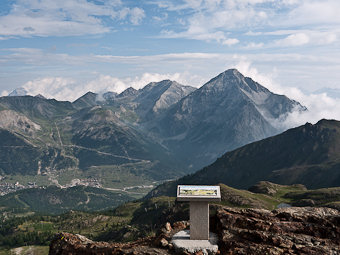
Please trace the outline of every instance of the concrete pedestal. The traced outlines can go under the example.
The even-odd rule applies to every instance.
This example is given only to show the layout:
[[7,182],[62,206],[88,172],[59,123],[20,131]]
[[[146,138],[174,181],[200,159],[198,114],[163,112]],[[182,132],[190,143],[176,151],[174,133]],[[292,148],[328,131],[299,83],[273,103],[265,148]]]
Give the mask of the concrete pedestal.
[[209,242],[210,238],[209,233],[209,202],[220,201],[221,197],[220,186],[198,185],[177,185],[177,201],[181,201],[190,202],[190,239],[191,243]]
[[209,206],[208,202],[194,201],[190,201],[190,239],[193,240],[209,240]]

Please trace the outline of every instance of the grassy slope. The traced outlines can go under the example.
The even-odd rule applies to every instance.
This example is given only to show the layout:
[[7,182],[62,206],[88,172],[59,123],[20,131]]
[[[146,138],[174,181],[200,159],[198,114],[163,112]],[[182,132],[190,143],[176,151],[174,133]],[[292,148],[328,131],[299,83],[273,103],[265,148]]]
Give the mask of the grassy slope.
[[35,188],[23,190],[5,195],[0,197],[1,213],[13,211],[25,213],[28,212],[36,212],[46,214],[59,214],[71,210],[77,210],[92,211],[113,208],[125,202],[134,199],[126,193],[124,195],[120,192],[82,186],[78,186],[65,189],[61,189],[54,186],[50,186],[46,188]]
[[323,206],[335,208],[340,210],[340,189],[339,187],[336,187],[332,188],[326,188],[314,190],[294,192],[290,192],[286,194],[285,194],[284,198],[288,199],[293,205],[300,206]]
[[153,234],[155,230],[154,221],[158,220],[163,210],[174,206],[174,198],[155,198],[148,201],[143,201],[129,202],[121,206],[114,210],[102,212],[85,212],[73,211],[57,216],[30,215],[23,216],[10,214],[12,217],[3,221],[0,230],[0,250],[9,247],[19,247],[26,244],[31,245],[33,244],[46,245],[55,233],[66,232],[84,235],[94,240],[120,240],[127,241],[148,235]]

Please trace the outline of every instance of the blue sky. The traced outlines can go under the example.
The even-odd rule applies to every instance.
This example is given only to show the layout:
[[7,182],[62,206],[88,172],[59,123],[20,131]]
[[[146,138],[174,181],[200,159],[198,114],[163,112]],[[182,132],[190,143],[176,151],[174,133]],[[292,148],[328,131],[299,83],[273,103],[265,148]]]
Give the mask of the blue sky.
[[[340,1],[336,0],[167,0],[128,1],[120,0],[2,0],[0,4],[0,95],[6,95],[15,88],[23,87],[32,95],[40,93],[47,97],[52,97],[71,101],[88,91],[99,92],[110,90],[119,92],[130,86],[141,88],[149,82],[170,78],[184,84],[199,87],[210,79],[226,69],[236,67],[244,74],[251,77],[275,92],[287,95],[308,105],[313,103],[311,92],[326,88],[340,89],[340,14]],[[322,94],[328,108],[335,107],[336,103],[329,95]],[[339,116],[332,113],[324,117]]]

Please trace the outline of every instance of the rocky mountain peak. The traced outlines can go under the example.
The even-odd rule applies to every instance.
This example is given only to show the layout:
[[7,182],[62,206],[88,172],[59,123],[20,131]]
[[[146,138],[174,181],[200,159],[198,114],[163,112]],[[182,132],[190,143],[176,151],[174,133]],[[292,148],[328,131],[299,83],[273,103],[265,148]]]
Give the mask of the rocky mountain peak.
[[90,91],[86,93],[78,99],[76,100],[83,99],[95,99],[97,95],[97,94]]
[[10,93],[9,94],[8,96],[23,96],[27,95],[27,91],[23,88],[22,87],[18,88],[14,90]]
[[158,87],[170,86],[173,83],[177,83],[174,81],[172,81],[168,79],[165,79],[167,80],[163,80],[158,82],[151,82],[144,87],[144,88],[155,87],[157,86]]
[[230,80],[241,80],[245,78],[245,76],[236,69],[229,69],[221,73],[211,80],[217,79]]
[[163,80],[159,82],[151,82],[148,84],[143,88],[139,90],[142,95],[145,93],[150,93],[148,92],[155,93],[162,93],[166,91],[172,84],[172,83],[176,83],[175,82],[168,80]]
[[72,103],[73,105],[74,106],[79,109],[87,107],[91,107],[97,105],[96,100],[97,102],[97,94],[92,92],[88,92],[76,100]]
[[154,113],[159,113],[160,110],[168,109],[172,105],[173,105],[196,89],[189,86],[184,86],[174,81],[168,80],[164,80],[159,82],[152,82],[147,85],[142,89],[138,90],[138,94],[136,97],[135,102],[138,103],[138,109],[139,113],[145,116],[151,114],[149,117],[152,118]]
[[232,69],[228,69],[221,74],[224,74],[230,76],[239,76],[243,77],[243,75],[235,68],[230,68]]
[[210,89],[221,91],[232,91],[236,92],[241,90],[241,92],[252,93],[260,93],[258,92],[266,93],[270,93],[270,91],[256,82],[252,78],[246,77],[242,74],[236,69],[228,69],[212,79],[202,87],[203,89],[212,90]]
[[102,97],[104,98],[102,99],[109,100],[114,99],[118,94],[116,92],[112,92],[111,91],[103,93]]
[[41,99],[46,99],[42,94],[38,94],[34,97],[43,98]]
[[143,88],[138,91],[143,92],[155,91],[157,93],[161,92],[163,93],[170,90],[175,91],[187,91],[189,92],[185,94],[188,94],[193,91],[195,90],[195,88],[190,86],[185,86],[175,81],[173,81],[168,79],[157,82],[152,82],[148,84]]
[[133,88],[134,87],[130,87],[126,89],[117,96],[119,97],[121,97],[132,96],[134,95],[139,91]]

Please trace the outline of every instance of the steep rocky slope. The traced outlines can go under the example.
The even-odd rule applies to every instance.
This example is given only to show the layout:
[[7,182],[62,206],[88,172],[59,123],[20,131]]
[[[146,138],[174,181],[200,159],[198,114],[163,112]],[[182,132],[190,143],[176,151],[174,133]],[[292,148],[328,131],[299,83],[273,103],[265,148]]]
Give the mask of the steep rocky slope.
[[71,112],[75,110],[71,103],[66,101],[58,101],[54,99],[45,99],[40,97],[24,96],[14,96],[12,97],[0,97],[0,109],[3,108],[15,111],[23,114],[27,117],[31,119],[32,118],[43,120],[49,120],[64,116]]
[[306,109],[295,101],[291,100],[285,96],[274,94],[250,78],[244,76],[235,69],[230,69],[220,74],[195,91],[182,99],[169,110],[153,128],[154,131],[160,133],[164,144],[176,152],[177,158],[186,158],[189,167],[196,170],[206,165],[211,163],[224,153],[251,142],[259,140],[278,133],[283,130],[276,124],[285,119],[288,114],[293,111],[302,111]]

